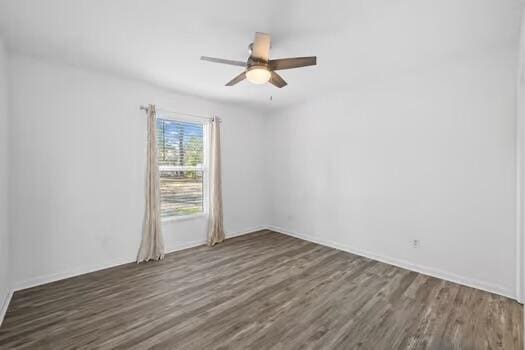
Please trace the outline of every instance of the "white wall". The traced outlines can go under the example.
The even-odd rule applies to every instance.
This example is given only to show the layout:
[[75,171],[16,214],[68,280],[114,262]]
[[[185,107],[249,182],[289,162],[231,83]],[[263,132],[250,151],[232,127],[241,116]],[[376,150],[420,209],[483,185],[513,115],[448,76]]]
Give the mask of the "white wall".
[[[272,183],[272,225],[278,229],[420,271],[511,296],[515,296],[515,170],[515,98],[517,52],[479,53],[476,58],[438,67],[429,67],[427,72],[407,74],[349,91],[339,91],[285,111],[269,119],[267,134],[274,136],[269,141],[270,166]],[[414,239],[420,240],[420,248],[411,248]]]
[[8,118],[7,67],[7,54],[2,40],[0,37],[0,323],[1,323],[5,309],[8,294],[10,286],[9,265],[9,249],[8,198],[9,187],[8,183]]
[[[144,203],[144,190],[146,123],[144,112],[139,110],[139,104],[154,103],[161,107],[195,114],[220,116],[223,121],[223,185],[225,230],[228,235],[255,230],[265,224],[265,214],[261,204],[264,198],[262,162],[263,149],[261,139],[262,118],[248,110],[176,94],[138,82],[109,77],[104,74],[41,61],[21,55],[12,55],[9,62],[10,66],[11,109],[13,118],[10,129],[12,135],[13,243],[13,268],[17,287],[23,287],[54,279],[134,260],[140,243]],[[206,241],[207,218],[173,222],[163,226],[167,251]]]

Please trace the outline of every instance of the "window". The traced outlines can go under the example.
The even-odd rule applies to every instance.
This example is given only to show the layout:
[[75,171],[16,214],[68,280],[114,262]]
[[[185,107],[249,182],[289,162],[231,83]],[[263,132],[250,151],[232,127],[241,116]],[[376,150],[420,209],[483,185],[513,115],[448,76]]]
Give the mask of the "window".
[[205,154],[205,126],[200,123],[158,118],[156,123],[157,129],[158,159],[159,163],[160,179],[161,217],[166,218],[204,213],[204,206],[205,180],[207,172]]

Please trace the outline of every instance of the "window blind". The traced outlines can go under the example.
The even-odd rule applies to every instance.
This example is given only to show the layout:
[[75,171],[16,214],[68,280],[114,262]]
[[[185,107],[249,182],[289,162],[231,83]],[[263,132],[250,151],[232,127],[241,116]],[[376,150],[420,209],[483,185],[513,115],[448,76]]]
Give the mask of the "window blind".
[[190,215],[203,212],[204,180],[206,173],[204,154],[204,126],[198,123],[158,118],[157,123],[157,140],[160,177],[161,217],[166,217]]

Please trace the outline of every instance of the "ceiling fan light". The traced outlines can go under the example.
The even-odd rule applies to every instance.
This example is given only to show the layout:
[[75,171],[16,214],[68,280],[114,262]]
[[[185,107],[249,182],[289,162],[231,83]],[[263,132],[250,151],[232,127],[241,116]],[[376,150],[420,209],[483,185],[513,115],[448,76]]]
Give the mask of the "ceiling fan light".
[[246,77],[249,82],[256,84],[263,84],[269,81],[269,80],[271,76],[271,72],[267,69],[264,67],[255,67],[251,69],[249,69],[246,73]]

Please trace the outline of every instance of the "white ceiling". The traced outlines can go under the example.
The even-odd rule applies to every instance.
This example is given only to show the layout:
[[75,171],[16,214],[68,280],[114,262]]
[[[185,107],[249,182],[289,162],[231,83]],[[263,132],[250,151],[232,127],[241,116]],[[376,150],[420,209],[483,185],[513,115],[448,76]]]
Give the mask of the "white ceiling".
[[[418,70],[460,57],[468,57],[518,45],[521,5],[519,0],[268,0],[261,1],[237,0],[189,1],[155,0],[0,0],[0,32],[12,50],[147,81],[176,91],[216,99],[262,106],[285,106],[344,87],[350,87],[401,72]],[[225,83],[240,72],[241,68],[199,61],[201,55],[240,60],[246,60],[248,53],[247,48],[256,30],[272,34],[272,58],[313,55],[318,55],[318,66],[285,71],[281,74],[290,84],[281,90],[270,85],[258,86],[243,82],[233,87],[224,87]]]

